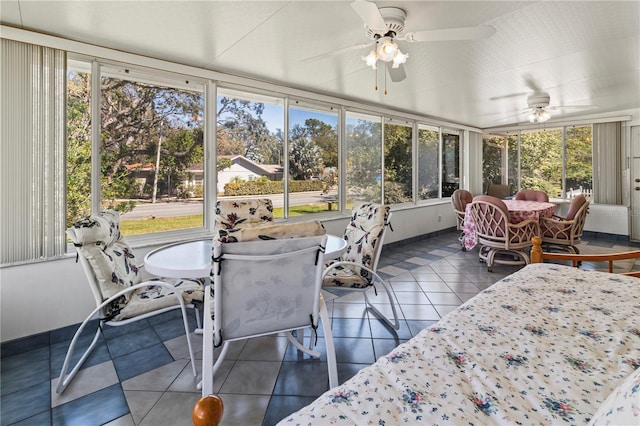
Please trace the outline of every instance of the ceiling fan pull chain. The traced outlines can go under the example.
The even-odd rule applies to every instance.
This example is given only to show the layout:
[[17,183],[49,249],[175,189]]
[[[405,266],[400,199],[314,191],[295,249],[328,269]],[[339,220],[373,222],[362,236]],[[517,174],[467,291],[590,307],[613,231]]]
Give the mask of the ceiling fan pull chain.
[[378,83],[377,85],[378,79],[378,70],[376,66],[375,73],[375,89],[377,92],[378,88]]
[[387,95],[387,68],[388,67],[384,66],[384,94]]

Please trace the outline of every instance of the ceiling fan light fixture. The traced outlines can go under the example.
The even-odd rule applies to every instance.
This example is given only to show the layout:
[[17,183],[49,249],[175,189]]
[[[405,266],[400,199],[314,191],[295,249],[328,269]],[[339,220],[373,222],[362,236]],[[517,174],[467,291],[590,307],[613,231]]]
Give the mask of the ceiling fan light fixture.
[[391,37],[386,36],[379,39],[381,40],[378,42],[377,53],[379,59],[385,62],[390,62],[395,58],[399,51],[398,47]]
[[403,54],[399,49],[396,55],[393,59],[393,63],[392,68],[397,68],[402,64],[404,64],[409,56],[407,52],[407,54]]
[[551,118],[551,114],[545,109],[541,107],[537,107],[532,109],[528,117],[528,118],[531,123],[541,123],[546,121],[550,119]]
[[376,65],[378,58],[378,56],[376,50],[372,50],[367,56],[361,58],[364,62],[365,60],[366,65],[371,67],[373,70],[377,69],[377,65]]

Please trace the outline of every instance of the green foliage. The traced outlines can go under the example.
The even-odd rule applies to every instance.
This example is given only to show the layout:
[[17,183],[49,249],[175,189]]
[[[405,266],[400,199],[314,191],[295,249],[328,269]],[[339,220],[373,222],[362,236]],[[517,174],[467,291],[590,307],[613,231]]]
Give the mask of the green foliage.
[[241,154],[255,162],[262,164],[281,164],[282,141],[270,132],[262,116],[265,104],[231,97],[220,97],[218,101],[219,109],[217,114],[218,120],[218,131],[231,141],[241,141],[245,151]]
[[438,163],[439,141],[439,132],[434,130],[420,129],[418,131],[418,199],[422,200],[432,198],[437,198],[439,191],[439,168]]
[[382,155],[381,148],[381,123],[362,119],[347,119],[347,153],[346,157],[347,165],[346,184],[351,196],[360,200],[364,195],[366,200],[381,202],[381,188],[380,181],[382,177],[381,162]]
[[216,164],[217,172],[219,172],[229,167],[231,167],[232,163],[232,162],[230,158],[218,158]]
[[[320,174],[326,164],[324,155],[330,155],[329,162],[335,156],[337,164],[337,137],[331,126],[314,119],[307,119],[304,126],[294,125],[290,133],[289,168],[289,173],[292,179],[297,179],[304,180]],[[333,145],[336,154],[329,154],[325,149]]]
[[[225,196],[247,196],[252,195],[281,194],[284,192],[284,181],[271,181],[267,179],[262,180],[257,179],[252,181],[232,182],[225,184],[224,189]],[[296,192],[323,191],[324,187],[324,183],[319,180],[289,180],[289,192]]]
[[389,181],[385,181],[384,192],[384,204],[393,204],[411,202],[410,189],[406,185],[397,182]]
[[91,122],[89,112],[89,105],[87,101],[90,92],[89,75],[84,73],[74,73],[69,76],[68,81],[67,108],[67,185],[68,189],[67,196],[66,227],[70,227],[75,222],[91,213],[91,145],[90,130]]
[[408,202],[412,201],[412,128],[407,126],[403,126],[391,124],[385,124],[384,162],[385,168],[384,202],[388,204]]

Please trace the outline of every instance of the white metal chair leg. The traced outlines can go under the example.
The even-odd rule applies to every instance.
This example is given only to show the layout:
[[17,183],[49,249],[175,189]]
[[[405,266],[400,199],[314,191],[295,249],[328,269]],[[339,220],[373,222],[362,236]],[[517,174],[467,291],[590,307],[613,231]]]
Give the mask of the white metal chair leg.
[[186,311],[184,304],[182,303],[181,308],[185,330],[186,335],[189,354],[192,367],[192,372],[195,378],[197,374],[195,363],[195,359],[192,346],[190,334],[191,334],[189,327]]
[[392,311],[394,320],[393,323],[373,305],[370,301],[366,292],[364,292],[365,301],[369,309],[374,312],[374,314],[388,325],[395,330],[397,330],[400,328],[400,324],[397,313],[396,307],[394,301],[393,302],[392,289],[384,281],[380,280],[381,285],[383,286],[388,297],[389,302],[391,306]]
[[[290,331],[285,334],[292,345],[293,344],[298,350],[311,356],[314,358],[319,358],[321,354],[319,351],[315,351],[309,348],[305,347],[303,343],[298,340],[301,337],[295,338]],[[302,330],[297,330],[300,336],[302,334]],[[311,338],[312,339],[313,335]],[[311,342],[310,345],[311,347]]]
[[[65,375],[68,368],[72,354],[78,339],[89,321],[93,318],[106,306],[123,295],[141,288],[149,287],[151,284],[145,282],[127,288],[117,293],[104,301],[99,305],[87,316],[74,335],[71,342],[64,362],[56,389],[56,393],[62,393],[71,381],[96,345],[101,329],[99,328],[89,347],[67,377]],[[174,290],[173,294],[177,299],[179,303],[183,319],[187,341],[194,377],[197,375],[191,341],[187,315],[186,314],[186,306],[181,295],[173,285],[157,282],[151,285],[164,287]],[[136,321],[146,316],[142,315],[137,318],[120,321],[121,325]],[[167,309],[175,309],[175,307],[168,307]]]
[[78,329],[74,335],[68,349],[60,374],[58,383],[56,389],[56,393],[61,394],[71,382],[95,347],[99,337],[102,332],[100,325],[98,327],[91,343],[88,348],[67,376],[66,373],[77,341],[86,325],[92,316],[86,319]]
[[338,379],[337,366],[336,360],[335,349],[332,335],[331,324],[324,299],[321,294],[320,299],[319,313],[323,328],[325,342],[329,379],[329,387],[333,388],[339,385]]
[[202,323],[200,313],[198,308],[194,306],[194,308],[196,319],[196,329],[202,329]]

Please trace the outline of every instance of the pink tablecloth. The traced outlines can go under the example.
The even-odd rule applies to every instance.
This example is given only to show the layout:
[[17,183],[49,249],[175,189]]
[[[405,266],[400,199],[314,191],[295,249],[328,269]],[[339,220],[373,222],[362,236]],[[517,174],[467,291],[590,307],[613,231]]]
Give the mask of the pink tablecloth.
[[[518,223],[527,219],[539,220],[540,217],[551,217],[555,211],[556,205],[552,203],[531,201],[515,200],[503,200],[509,210],[510,220],[513,223]],[[466,250],[472,250],[477,244],[475,226],[473,219],[470,213],[471,202],[466,206],[464,224],[464,246]]]

